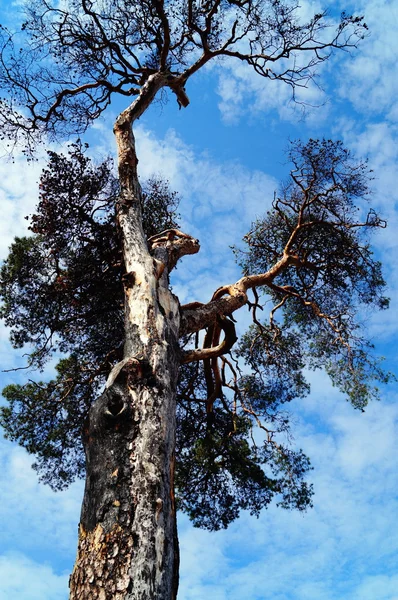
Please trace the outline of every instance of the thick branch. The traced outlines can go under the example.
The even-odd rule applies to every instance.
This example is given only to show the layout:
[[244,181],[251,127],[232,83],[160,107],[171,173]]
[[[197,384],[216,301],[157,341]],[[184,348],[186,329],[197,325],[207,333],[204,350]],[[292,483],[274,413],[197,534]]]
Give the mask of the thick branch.
[[275,265],[265,273],[245,276],[233,285],[223,286],[215,292],[211,301],[206,304],[193,303],[182,306],[180,336],[181,336],[201,330],[215,322],[218,316],[231,314],[243,306],[248,302],[246,290],[256,287],[271,284],[275,277],[287,268],[291,262],[289,255],[284,255]]

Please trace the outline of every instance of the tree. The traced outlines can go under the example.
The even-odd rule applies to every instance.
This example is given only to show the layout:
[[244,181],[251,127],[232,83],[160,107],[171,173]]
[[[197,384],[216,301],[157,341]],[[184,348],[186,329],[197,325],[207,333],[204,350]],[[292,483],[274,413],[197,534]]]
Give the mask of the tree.
[[[81,135],[117,95],[135,99],[117,117],[114,128],[118,152],[118,180],[114,178],[109,160],[94,166],[80,142],[70,145],[69,155],[50,153],[48,166],[41,176],[39,205],[30,225],[33,236],[16,240],[2,270],[3,316],[12,329],[12,341],[17,348],[31,343],[30,365],[40,369],[55,349],[63,352],[54,381],[10,386],[3,392],[10,405],[1,412],[6,433],[36,455],[42,478],[56,488],[63,487],[84,470],[78,432],[83,429],[86,481],[80,527],[78,556],[71,580],[71,598],[176,598],[178,579],[178,547],[175,522],[175,502],[190,515],[195,524],[215,529],[227,525],[246,507],[256,514],[276,496],[283,506],[304,509],[311,503],[311,488],[303,478],[310,467],[307,457],[280,441],[290,426],[282,405],[308,392],[303,366],[325,367],[335,384],[341,387],[355,407],[362,409],[376,392],[374,380],[387,381],[359,328],[357,315],[365,303],[386,308],[380,264],[374,260],[365,234],[385,224],[371,209],[358,214],[355,203],[368,197],[367,164],[355,161],[340,143],[325,140],[291,145],[292,172],[266,216],[254,223],[243,250],[235,250],[244,272],[238,282],[218,288],[209,302],[180,305],[169,284],[169,274],[182,256],[199,252],[199,241],[178,230],[177,199],[163,181],[151,180],[140,190],[133,126],[161,90],[171,90],[182,108],[190,103],[185,88],[189,78],[211,60],[240,60],[262,77],[286,82],[294,90],[312,80],[316,65],[326,60],[334,49],[354,47],[367,29],[361,18],[343,14],[335,31],[324,13],[303,24],[295,4],[273,0],[211,2],[132,0],[73,0],[59,7],[37,0],[28,5],[19,48],[17,38],[3,27],[0,79],[5,95],[0,105],[3,134],[32,153],[40,140]],[[244,306],[251,308],[253,325],[237,344],[233,313]],[[264,295],[274,304],[267,321],[258,320]],[[254,423],[260,426],[264,441],[255,443],[251,434]],[[247,366],[241,371],[236,358]],[[200,331],[206,332],[200,348]]]

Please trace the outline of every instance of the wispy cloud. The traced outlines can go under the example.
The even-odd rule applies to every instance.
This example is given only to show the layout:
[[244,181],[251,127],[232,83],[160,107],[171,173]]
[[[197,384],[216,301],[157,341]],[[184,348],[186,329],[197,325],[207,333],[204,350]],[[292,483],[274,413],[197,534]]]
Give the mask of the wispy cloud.
[[398,82],[394,74],[396,70],[396,35],[398,24],[398,7],[396,3],[383,0],[372,0],[363,2],[358,8],[358,12],[363,14],[369,27],[370,35],[360,44],[360,51],[356,53],[352,60],[345,63],[343,74],[339,79],[339,85],[337,89],[342,97],[350,100],[357,110],[367,115],[375,117],[382,115],[383,119],[391,120],[396,122],[398,117]]
[[140,158],[141,176],[145,178],[157,173],[169,180],[172,187],[180,192],[182,199],[180,209],[183,219],[183,227],[186,232],[200,239],[201,249],[198,256],[186,258],[181,266],[177,269],[173,282],[182,302],[189,300],[208,301],[215,290],[222,284],[232,282],[240,275],[229,247],[233,244],[239,244],[244,234],[249,230],[251,222],[255,217],[264,214],[272,201],[274,191],[278,185],[275,179],[260,171],[251,171],[235,162],[221,164],[216,158],[205,154],[199,156],[171,129],[163,139],[159,139],[146,129],[140,126],[137,130],[137,147]]
[[[0,439],[0,521],[2,525],[2,547],[11,549],[16,552],[51,556],[52,551],[56,552],[58,557],[68,562],[74,554],[77,538],[77,522],[81,503],[83,487],[81,482],[73,485],[65,492],[56,494],[47,487],[38,483],[36,474],[31,467],[33,461],[22,448],[16,447],[9,442]],[[16,520],[16,510],[18,515]]]
[[[190,600],[202,597],[260,600],[274,598],[289,600],[368,598],[378,582],[380,589],[372,598],[392,598],[393,578],[384,575],[394,565],[398,534],[390,525],[398,506],[394,491],[398,483],[397,467],[398,443],[398,407],[392,404],[373,405],[366,414],[353,411],[322,376],[314,387],[316,402],[311,398],[292,407],[299,422],[295,430],[295,443],[312,457],[314,468],[311,478],[315,486],[314,508],[303,515],[272,507],[261,515],[258,521],[246,514],[226,532],[205,535],[184,528],[182,535],[182,562],[183,566],[182,599]],[[202,547],[211,548],[209,559],[203,567]]]

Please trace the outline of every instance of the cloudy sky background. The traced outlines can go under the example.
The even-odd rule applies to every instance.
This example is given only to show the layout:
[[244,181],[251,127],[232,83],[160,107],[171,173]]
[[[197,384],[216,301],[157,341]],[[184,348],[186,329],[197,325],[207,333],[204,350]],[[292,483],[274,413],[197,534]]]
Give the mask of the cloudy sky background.
[[[182,301],[207,300],[219,285],[235,281],[239,274],[228,247],[248,230],[251,220],[265,211],[288,168],[283,153],[289,138],[332,137],[341,140],[360,157],[368,157],[376,176],[371,207],[381,211],[390,225],[373,238],[379,255],[384,263],[392,301],[390,312],[367,315],[367,330],[390,368],[398,372],[396,347],[398,286],[397,251],[398,149],[397,2],[369,0],[351,5],[333,2],[333,10],[348,8],[365,15],[371,34],[353,55],[342,54],[323,66],[320,81],[326,91],[309,90],[307,100],[324,106],[308,111],[306,117],[289,101],[289,89],[269,84],[240,67],[208,70],[187,86],[192,105],[179,112],[174,101],[155,105],[140,122],[136,134],[142,175],[163,174],[185,199],[181,207],[185,231],[201,239],[201,254],[185,259],[172,285]],[[311,477],[315,487],[314,508],[303,515],[272,507],[257,519],[245,514],[226,531],[211,533],[193,529],[186,517],[180,516],[181,574],[179,600],[398,600],[398,387],[388,386],[381,402],[370,405],[365,414],[354,411],[321,373],[311,374],[312,395],[292,406],[295,443],[311,457],[314,468]],[[20,448],[0,438],[0,600],[67,600],[68,577],[75,558],[77,531],[83,486],[80,481],[57,495],[38,483],[28,455]],[[26,215],[32,212],[36,201],[41,162],[28,166],[18,154],[14,163],[0,160],[0,258],[4,258],[14,236],[25,233]],[[113,116],[112,112],[91,131],[91,146],[102,156],[115,150],[111,132]],[[7,330],[0,328],[0,360],[3,370],[22,364],[7,342]],[[22,380],[18,373],[0,373],[1,385]],[[303,2],[303,9],[311,14],[327,4]],[[10,7],[2,0],[0,10]]]

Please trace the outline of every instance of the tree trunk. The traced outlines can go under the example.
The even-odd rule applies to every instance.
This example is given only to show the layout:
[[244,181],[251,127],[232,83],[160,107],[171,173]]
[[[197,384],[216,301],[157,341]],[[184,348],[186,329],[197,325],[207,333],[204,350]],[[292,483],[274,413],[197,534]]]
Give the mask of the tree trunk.
[[142,112],[161,85],[161,80],[148,82],[147,97],[139,99],[118,118],[115,127],[119,156],[119,173],[121,190],[117,211],[117,218],[123,241],[125,269],[125,325],[126,335],[124,360],[116,365],[109,376],[105,391],[91,408],[84,430],[87,476],[80,524],[77,559],[70,581],[70,600],[171,600],[176,598],[178,581],[178,548],[174,500],[175,401],[180,354],[178,340],[180,319],[178,299],[169,291],[167,253],[160,251],[161,262],[150,255],[141,223],[141,193],[137,175],[137,161],[131,124]]
[[153,361],[129,359],[119,364],[120,369],[105,391],[92,408],[85,428],[84,437],[87,461],[87,478],[79,531],[78,557],[71,579],[71,600],[169,600],[176,598],[178,577],[178,548],[176,534],[174,497],[175,389],[179,360],[173,343],[169,344],[166,340],[154,345]]

